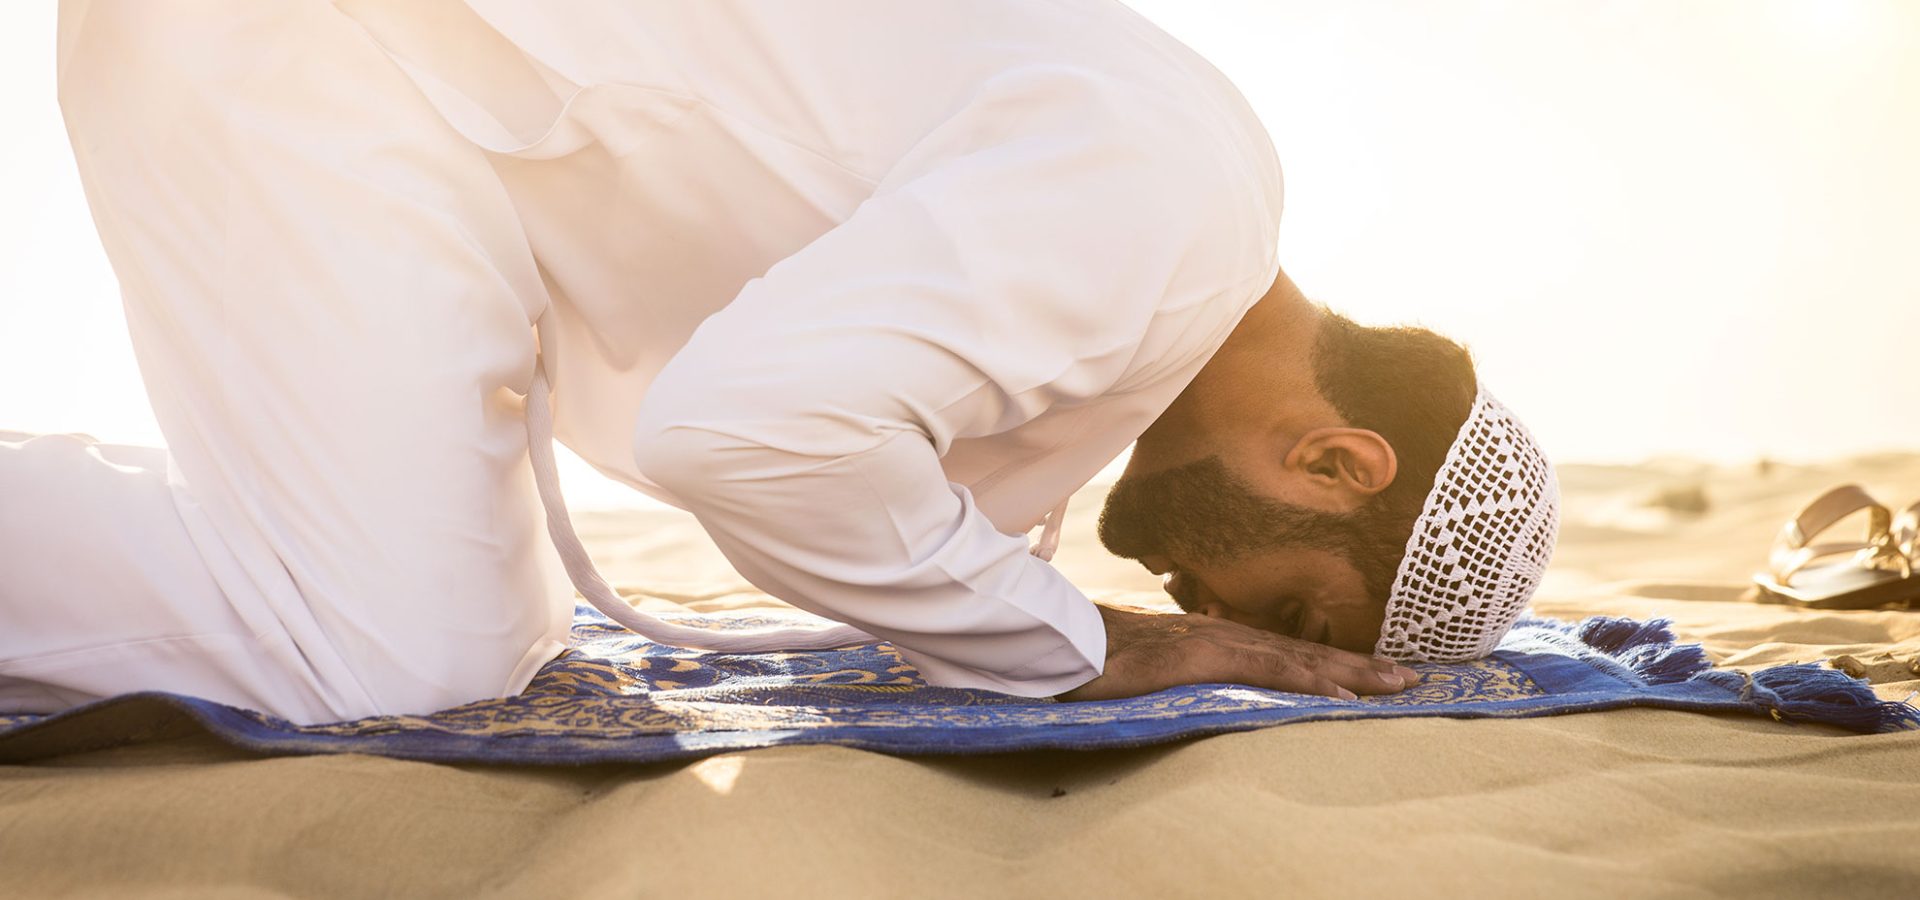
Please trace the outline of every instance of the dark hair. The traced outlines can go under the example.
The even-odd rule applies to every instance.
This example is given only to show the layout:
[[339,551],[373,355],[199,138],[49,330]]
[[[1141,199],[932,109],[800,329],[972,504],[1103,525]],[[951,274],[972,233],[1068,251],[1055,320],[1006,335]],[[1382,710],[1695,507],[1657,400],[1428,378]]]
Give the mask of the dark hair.
[[1454,438],[1470,412],[1477,392],[1477,377],[1467,348],[1431,331],[1414,327],[1367,327],[1327,309],[1324,313],[1314,349],[1314,377],[1319,391],[1350,426],[1374,431],[1384,438],[1397,455],[1397,473],[1394,481],[1360,511],[1366,526],[1353,532],[1365,537],[1348,553],[1373,596],[1384,600],[1400,565],[1410,533]]

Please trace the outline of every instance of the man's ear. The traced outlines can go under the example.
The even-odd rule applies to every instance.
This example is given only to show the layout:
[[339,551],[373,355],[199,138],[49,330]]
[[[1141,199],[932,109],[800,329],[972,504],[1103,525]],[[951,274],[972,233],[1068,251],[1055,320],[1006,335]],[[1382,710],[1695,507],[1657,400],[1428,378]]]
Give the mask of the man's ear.
[[1370,430],[1345,427],[1328,427],[1312,430],[1302,436],[1288,453],[1284,463],[1287,468],[1297,471],[1319,486],[1363,499],[1375,495],[1391,484],[1397,473],[1397,456],[1384,437]]

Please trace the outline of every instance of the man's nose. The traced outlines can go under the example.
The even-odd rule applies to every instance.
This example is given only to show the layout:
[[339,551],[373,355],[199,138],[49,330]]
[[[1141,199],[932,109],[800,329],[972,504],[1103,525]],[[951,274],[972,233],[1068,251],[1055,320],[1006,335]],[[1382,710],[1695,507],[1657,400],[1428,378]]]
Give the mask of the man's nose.
[[1175,570],[1166,574],[1163,579],[1163,589],[1185,609],[1192,609],[1195,599],[1195,580],[1185,572],[1179,570]]

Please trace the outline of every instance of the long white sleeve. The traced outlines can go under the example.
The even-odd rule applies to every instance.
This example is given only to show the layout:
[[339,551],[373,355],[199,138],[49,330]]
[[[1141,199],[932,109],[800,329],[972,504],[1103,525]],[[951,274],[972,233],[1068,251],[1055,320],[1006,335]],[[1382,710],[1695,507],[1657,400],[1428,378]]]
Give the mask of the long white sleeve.
[[748,284],[732,303],[704,323],[648,390],[633,437],[637,468],[682,499],[745,578],[779,598],[894,641],[931,683],[1039,696],[1065,691],[1099,674],[1105,657],[1104,627],[1093,604],[1047,563],[1029,555],[1026,538],[1002,533],[941,470],[940,459],[954,439],[1002,433],[1052,408],[1092,399],[1156,363],[1136,358],[1156,314],[1197,301],[1244,305],[1255,274],[1271,272],[1262,199],[1237,195],[1233,175],[1204,140],[1129,130],[1113,111],[1127,105],[1097,78],[1062,67],[1024,70],[985,90],[976,108],[926,139],[846,221]]

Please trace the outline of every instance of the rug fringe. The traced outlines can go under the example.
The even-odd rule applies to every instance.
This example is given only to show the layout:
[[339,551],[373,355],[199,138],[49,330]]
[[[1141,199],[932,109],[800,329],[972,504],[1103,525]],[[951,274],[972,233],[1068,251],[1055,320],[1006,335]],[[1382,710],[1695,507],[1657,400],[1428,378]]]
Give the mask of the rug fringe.
[[1668,618],[1655,618],[1643,621],[1620,617],[1594,616],[1577,623],[1570,631],[1574,637],[1625,667],[1642,682],[1652,685],[1672,684],[1686,681],[1709,669],[1712,663],[1698,643],[1677,643]]
[[1579,622],[1572,633],[1587,645],[1616,656],[1622,651],[1649,644],[1674,642],[1676,638],[1671,629],[1671,620],[1664,618],[1654,618],[1642,621],[1622,617],[1594,616]]
[[1560,629],[1624,667],[1648,685],[1675,684],[1697,679],[1737,692],[1740,701],[1783,721],[1811,721],[1831,724],[1863,734],[1920,729],[1920,708],[1903,701],[1879,700],[1870,683],[1821,664],[1784,664],[1747,673],[1731,670],[1716,670],[1698,643],[1677,643],[1668,618],[1655,618],[1642,621],[1621,617],[1593,616],[1576,623],[1563,623]]
[[1639,645],[1617,654],[1616,658],[1646,683],[1652,685],[1672,684],[1687,681],[1710,669],[1711,663],[1700,644],[1668,642]]
[[1748,673],[1730,670],[1710,670],[1697,677],[1740,693],[1740,699],[1784,721],[1817,721],[1861,733],[1892,732],[1920,728],[1920,710],[1904,702],[1879,700],[1870,683],[1818,664],[1782,664]]

